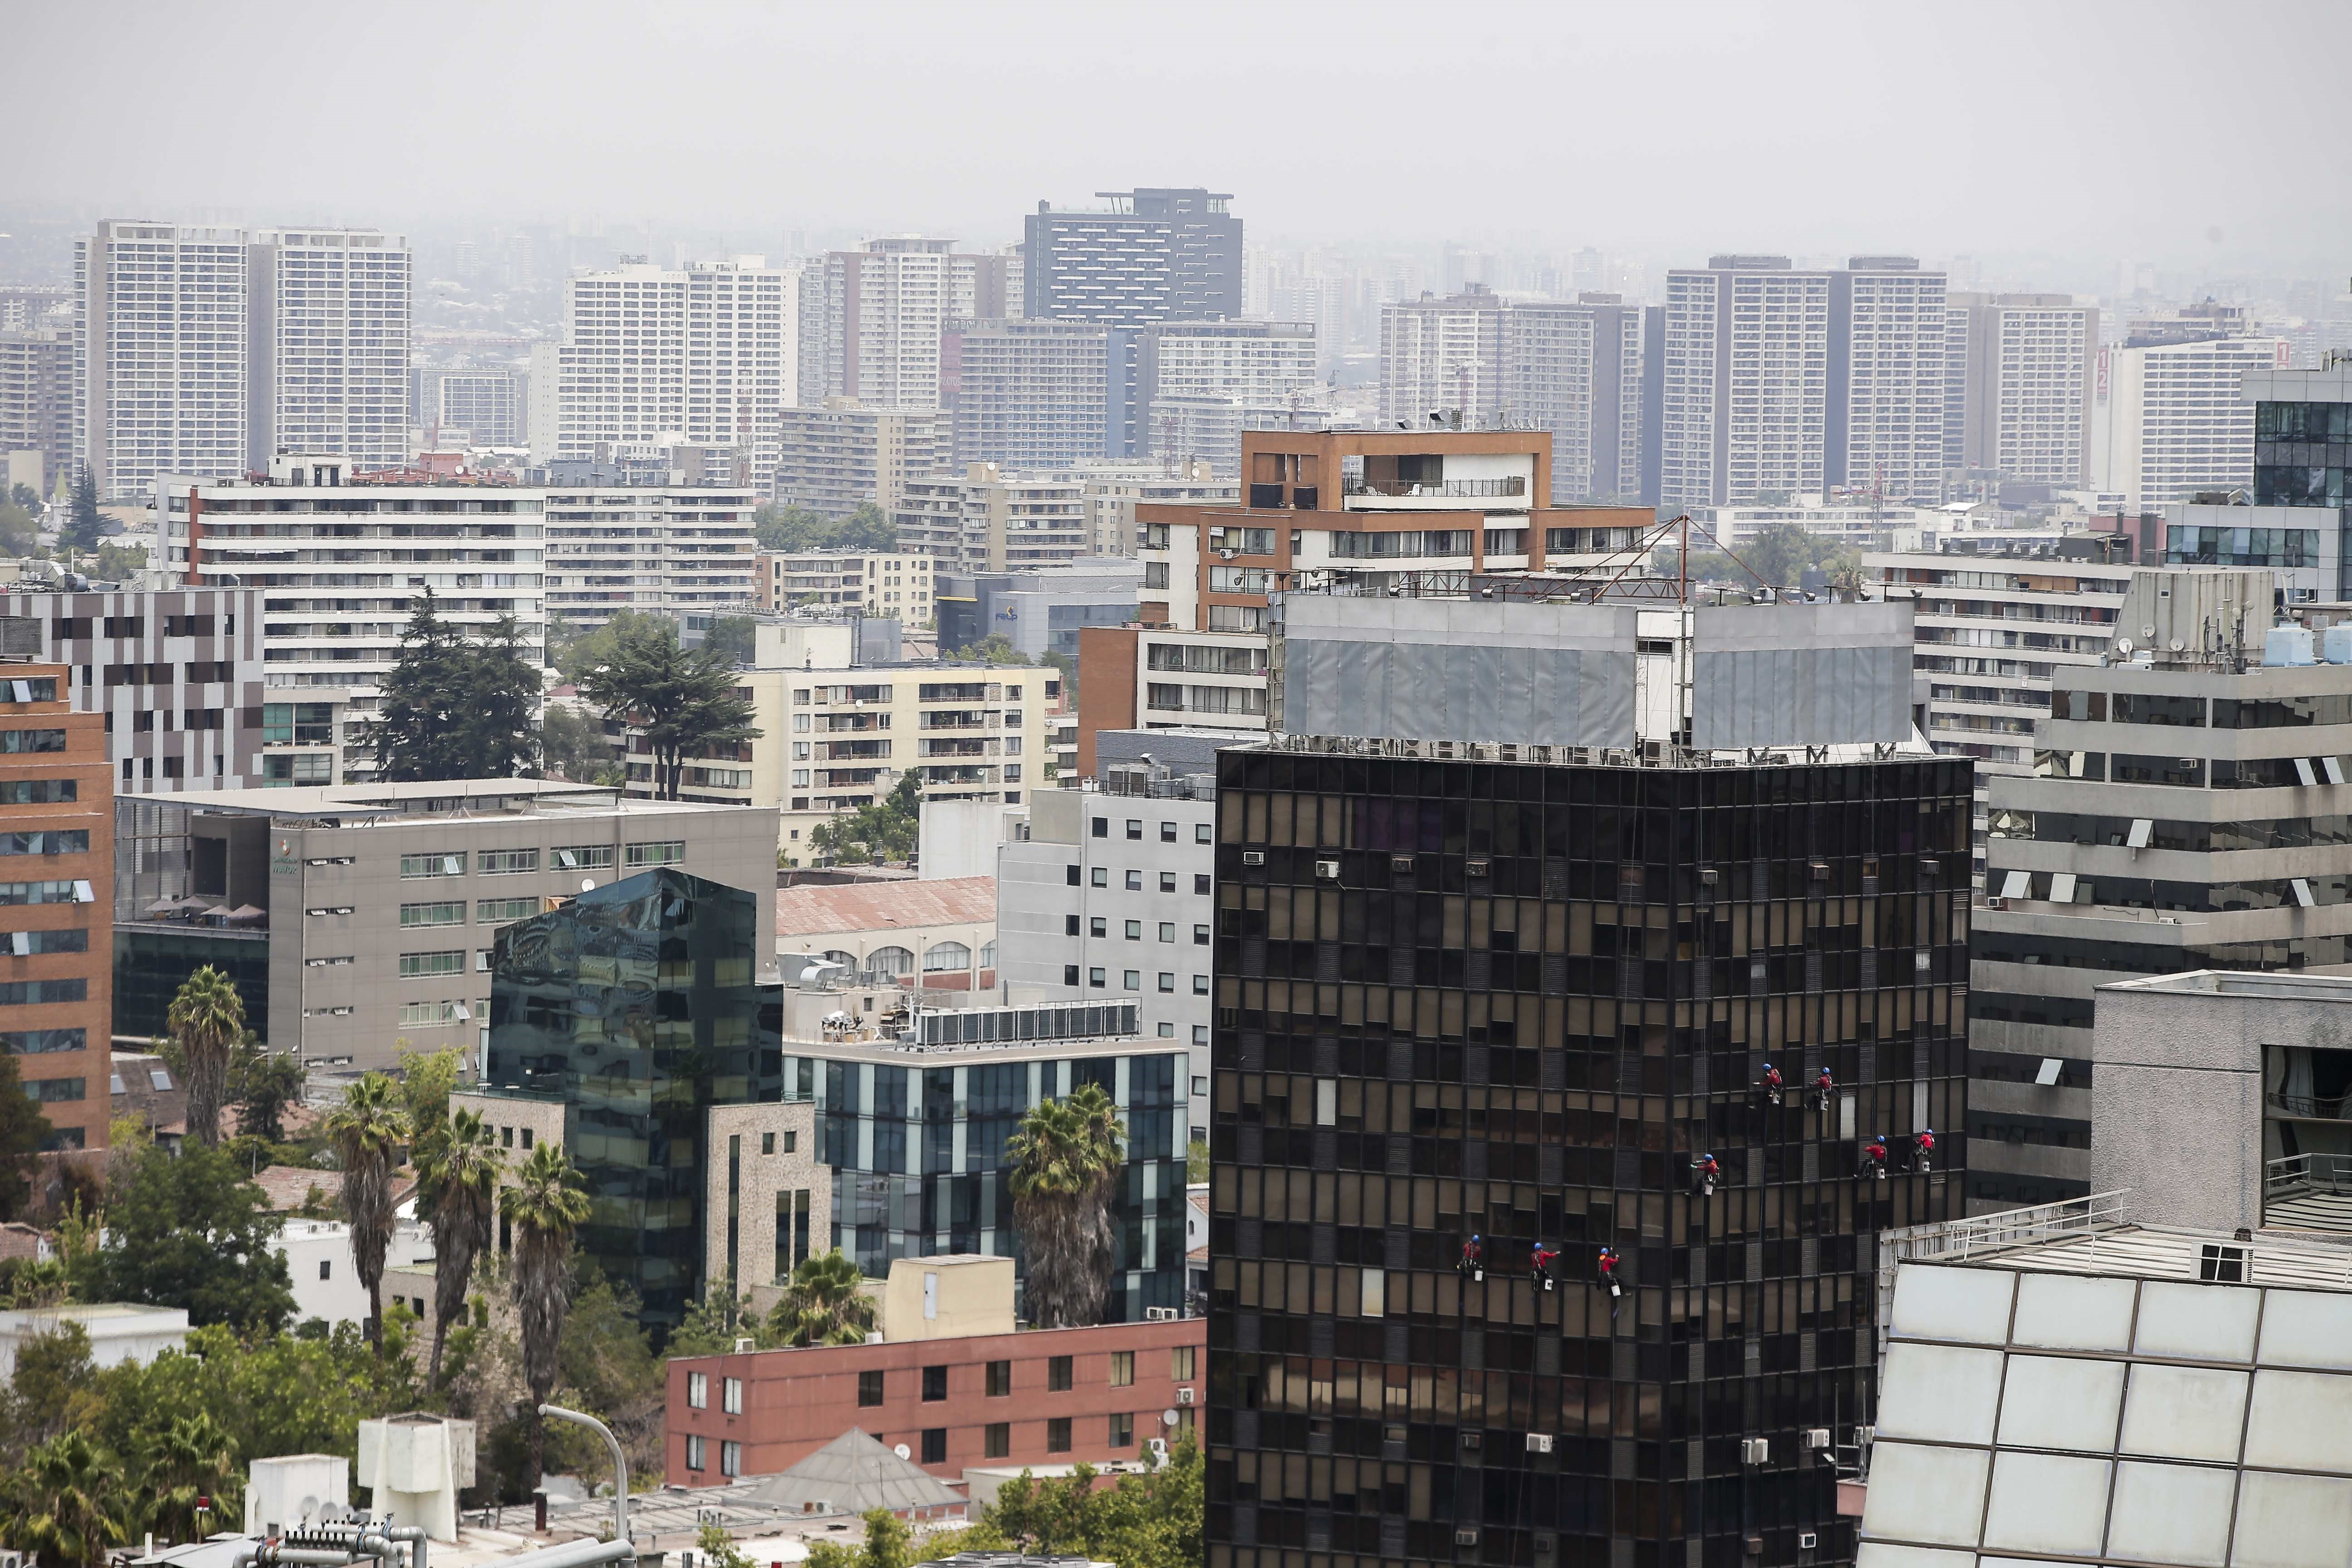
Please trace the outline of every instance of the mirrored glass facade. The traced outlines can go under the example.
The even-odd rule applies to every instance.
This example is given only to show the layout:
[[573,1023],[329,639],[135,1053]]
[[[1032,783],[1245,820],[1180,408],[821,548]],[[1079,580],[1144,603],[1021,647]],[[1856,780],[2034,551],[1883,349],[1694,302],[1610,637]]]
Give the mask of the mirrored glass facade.
[[[1808,1437],[1848,1446],[1873,1406],[1873,1258],[1878,1232],[1961,1214],[1971,767],[1964,759],[1685,769],[1495,764],[1262,750],[1221,754],[1212,1131],[1208,1568],[1350,1568],[1396,1561],[1647,1568],[1853,1561],[1853,1522],[1835,1514],[1832,1467]],[[1545,1290],[1533,1268],[1537,1241],[1559,1251]],[[1485,1237],[1483,1279],[1462,1267],[1471,1236]],[[1777,1106],[1758,1087],[1769,1062],[1787,1083]],[[1614,1248],[1618,1298],[1598,1280],[1602,1248]],[[1709,1153],[1720,1171],[1711,1195],[1693,1161]],[[1867,1158],[1874,1135],[1889,1150],[1884,1180]]]

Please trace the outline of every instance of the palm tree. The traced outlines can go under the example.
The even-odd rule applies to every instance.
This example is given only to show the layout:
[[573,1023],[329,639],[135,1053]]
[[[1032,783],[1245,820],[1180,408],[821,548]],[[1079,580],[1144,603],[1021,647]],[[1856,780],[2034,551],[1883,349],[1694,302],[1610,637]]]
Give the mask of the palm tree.
[[208,964],[196,969],[180,987],[168,1009],[166,1024],[179,1049],[188,1095],[186,1126],[207,1149],[219,1143],[219,1113],[225,1099],[232,1051],[244,1036],[245,1017],[242,999],[225,972]]
[[410,1135],[408,1119],[397,1100],[394,1086],[385,1075],[371,1072],[361,1079],[325,1121],[325,1131],[342,1172],[341,1191],[358,1274],[371,1299],[365,1335],[371,1342],[382,1344],[381,1282],[394,1218],[391,1189],[396,1150]]
[[492,1131],[477,1112],[458,1108],[419,1145],[420,1206],[427,1216],[435,1242],[435,1324],[427,1387],[438,1386],[447,1329],[463,1310],[475,1258],[489,1245],[499,1177],[504,1163]]
[[30,1452],[20,1473],[10,1482],[6,1508],[0,1515],[0,1537],[20,1550],[35,1552],[43,1568],[105,1568],[108,1546],[124,1541],[128,1531],[119,1514],[122,1498],[120,1468],[77,1427]]
[[772,1333],[784,1346],[863,1344],[875,1325],[875,1302],[862,1292],[863,1275],[857,1265],[835,1249],[822,1255],[812,1254],[798,1266],[767,1321]]
[[241,1508],[234,1483],[238,1469],[234,1442],[204,1411],[178,1416],[155,1439],[141,1489],[142,1510],[146,1516],[144,1527],[170,1540],[199,1541],[198,1500],[210,1499],[213,1529],[234,1526]]
[[515,1300],[520,1315],[525,1376],[533,1396],[530,1467],[533,1485],[542,1471],[545,1422],[535,1412],[551,1395],[558,1374],[558,1352],[567,1300],[569,1260],[575,1232],[590,1216],[591,1207],[580,1173],[562,1148],[543,1141],[517,1170],[515,1183],[500,1192],[499,1210],[512,1226]]
[[1092,1325],[1099,1321],[1114,1254],[1110,1198],[1123,1163],[1123,1131],[1114,1104],[1099,1086],[1089,1082],[1061,1101],[1045,1100],[1025,1114],[1020,1130],[1006,1143],[1015,1223],[1024,1240],[1028,1260],[1026,1297],[1031,1321],[1044,1328]]

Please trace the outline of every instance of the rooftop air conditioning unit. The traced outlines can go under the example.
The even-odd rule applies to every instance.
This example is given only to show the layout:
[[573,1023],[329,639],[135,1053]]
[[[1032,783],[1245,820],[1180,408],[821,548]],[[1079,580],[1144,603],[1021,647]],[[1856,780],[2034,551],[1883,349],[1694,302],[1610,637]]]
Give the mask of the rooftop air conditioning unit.
[[1244,866],[1257,867],[1265,865],[1265,855],[1264,851],[1244,851],[1242,858]]

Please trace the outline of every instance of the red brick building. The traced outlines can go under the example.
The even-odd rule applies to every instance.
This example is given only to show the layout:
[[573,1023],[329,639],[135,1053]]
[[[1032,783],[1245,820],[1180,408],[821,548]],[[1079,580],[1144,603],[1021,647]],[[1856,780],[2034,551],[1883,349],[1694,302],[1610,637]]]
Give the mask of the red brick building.
[[1192,1318],[1060,1330],[677,1358],[667,1363],[667,1475],[673,1483],[698,1486],[782,1471],[856,1426],[892,1447],[904,1443],[916,1464],[943,1479],[960,1479],[965,1468],[1139,1459],[1153,1437],[1171,1440],[1196,1419],[1206,1378],[1205,1319]]

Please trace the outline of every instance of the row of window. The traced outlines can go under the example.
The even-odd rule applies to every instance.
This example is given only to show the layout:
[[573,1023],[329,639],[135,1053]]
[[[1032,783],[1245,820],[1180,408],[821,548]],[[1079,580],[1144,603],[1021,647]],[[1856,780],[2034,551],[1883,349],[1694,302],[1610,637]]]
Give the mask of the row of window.
[[73,879],[8,883],[0,883],[0,905],[55,903],[94,903],[96,900],[93,885],[87,879]]
[[[1147,891],[1144,882],[1145,871],[1130,868],[1123,872],[1123,886],[1126,890]],[[1177,893],[1180,889],[1180,872],[1163,871],[1158,873],[1158,890],[1162,893]],[[1087,885],[1102,889],[1109,889],[1109,868],[1097,866],[1092,868]],[[1212,879],[1210,874],[1195,873],[1192,877],[1192,891],[1195,896],[1206,896],[1212,891]],[[1066,885],[1072,887],[1081,886],[1081,866],[1068,863],[1066,867]]]
[[[457,925],[466,923],[467,901],[462,900],[403,903],[400,907],[400,925],[404,928]],[[476,924],[503,924],[534,916],[541,912],[541,899],[530,897],[477,900],[476,904]],[[353,913],[350,906],[312,908],[305,912],[314,915]]]
[[[1088,917],[1086,934],[1097,939],[1108,937],[1108,920],[1103,917]],[[1157,922],[1158,941],[1163,943],[1173,943],[1178,941],[1178,923],[1167,921]],[[1137,920],[1128,920],[1123,922],[1125,941],[1142,941],[1144,922]],[[1196,923],[1192,928],[1195,945],[1209,945],[1210,926]],[[1066,915],[1065,935],[1080,936],[1080,916]]]
[[[919,1435],[920,1464],[940,1465],[947,1463],[947,1428],[924,1428]],[[994,1423],[983,1426],[983,1456],[993,1460],[1011,1458],[1010,1423]],[[1046,1447],[1049,1453],[1068,1453],[1074,1448],[1072,1418],[1058,1417],[1046,1420]],[[1108,1446],[1116,1449],[1133,1446],[1135,1418],[1132,1413],[1116,1413],[1108,1417]],[[729,1438],[719,1442],[720,1476],[734,1479],[741,1475],[741,1443]],[[687,1466],[689,1471],[701,1472],[708,1468],[709,1443],[702,1435],[689,1435],[687,1439]]]
[[0,856],[25,855],[56,855],[88,853],[89,835],[86,829],[0,833]]
[[[463,852],[403,855],[400,874],[404,880],[466,875],[468,855]],[[557,847],[549,852],[551,868],[562,870],[608,868],[614,865],[614,847],[609,844]],[[685,858],[685,841],[673,840],[630,843],[625,846],[625,865],[635,869],[682,863]],[[540,849],[480,850],[477,862],[479,874],[488,875],[537,872],[541,868]]]
[[72,802],[78,800],[78,780],[68,779],[13,780],[0,783],[0,805],[52,804]]

